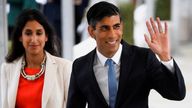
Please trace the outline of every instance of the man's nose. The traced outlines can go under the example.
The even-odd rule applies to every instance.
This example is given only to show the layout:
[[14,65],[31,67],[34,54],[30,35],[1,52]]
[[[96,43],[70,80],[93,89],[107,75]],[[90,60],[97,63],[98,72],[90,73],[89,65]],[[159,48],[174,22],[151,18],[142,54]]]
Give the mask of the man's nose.
[[116,36],[115,35],[115,31],[112,27],[109,32],[109,36],[112,37]]

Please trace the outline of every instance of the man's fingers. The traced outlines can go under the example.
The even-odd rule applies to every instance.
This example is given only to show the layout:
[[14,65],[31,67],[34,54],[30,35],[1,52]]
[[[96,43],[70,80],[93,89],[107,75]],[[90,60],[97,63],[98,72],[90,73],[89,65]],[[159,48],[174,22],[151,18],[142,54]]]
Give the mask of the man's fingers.
[[150,21],[152,26],[155,33],[159,33],[159,32],[155,23],[155,22],[151,16]]
[[166,21],[164,25],[165,27],[165,34],[169,33],[168,32],[168,26]]
[[151,42],[147,35],[145,33],[144,36],[145,40],[148,45],[148,47],[151,43]]
[[153,36],[153,31],[148,21],[146,21],[146,25],[148,30],[151,36],[152,34]]
[[163,33],[163,29],[161,24],[160,19],[161,18],[157,17],[157,23],[159,31],[159,33]]
[[146,22],[147,28],[151,38],[151,40],[154,40],[155,39],[154,35],[154,31],[152,30],[151,26],[147,20]]

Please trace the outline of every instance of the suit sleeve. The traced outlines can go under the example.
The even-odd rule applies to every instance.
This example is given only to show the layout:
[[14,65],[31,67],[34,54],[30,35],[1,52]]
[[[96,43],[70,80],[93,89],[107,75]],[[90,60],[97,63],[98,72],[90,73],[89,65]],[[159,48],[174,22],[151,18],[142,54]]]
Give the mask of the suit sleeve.
[[74,64],[76,63],[73,64],[73,65],[71,77],[70,82],[68,95],[67,104],[67,108],[85,108],[86,104],[86,100],[78,85],[78,80],[76,75],[75,72],[79,72],[75,70],[78,70],[74,68],[76,68]]
[[2,95],[1,91],[2,87],[1,89],[2,85],[1,83],[2,81],[1,82],[2,77],[1,79],[2,75],[1,72],[2,74],[2,67],[1,65],[0,72],[0,108],[2,108],[2,98],[1,93]]
[[170,70],[166,67],[156,59],[155,55],[151,52],[149,52],[148,57],[147,66],[147,70],[150,81],[151,86],[157,91],[165,98],[173,100],[180,100],[184,99],[186,93],[184,80],[181,72],[178,66],[174,60],[174,72],[168,71]]
[[5,64],[4,62],[1,66],[0,77],[0,108],[5,108],[9,105],[7,105],[7,100],[6,102],[7,98],[7,92],[6,94],[7,90],[7,83],[6,74],[5,76],[6,73]]

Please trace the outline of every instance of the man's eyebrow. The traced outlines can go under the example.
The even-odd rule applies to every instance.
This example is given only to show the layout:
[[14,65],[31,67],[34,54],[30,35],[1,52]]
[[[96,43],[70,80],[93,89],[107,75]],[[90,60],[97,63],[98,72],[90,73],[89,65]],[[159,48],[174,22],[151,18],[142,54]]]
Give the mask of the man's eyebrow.
[[101,25],[100,28],[103,27],[110,27],[107,25]]
[[113,24],[116,25],[121,25],[121,23],[115,23],[117,24]]

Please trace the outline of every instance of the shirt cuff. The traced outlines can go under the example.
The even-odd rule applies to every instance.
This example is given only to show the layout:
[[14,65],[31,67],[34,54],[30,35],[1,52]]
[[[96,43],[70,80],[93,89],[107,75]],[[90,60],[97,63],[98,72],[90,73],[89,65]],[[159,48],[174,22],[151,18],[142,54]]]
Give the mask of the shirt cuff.
[[170,59],[172,60],[166,61],[161,61],[161,62],[164,66],[168,68],[168,70],[170,70],[173,74],[175,70],[174,71],[174,67],[173,58]]

